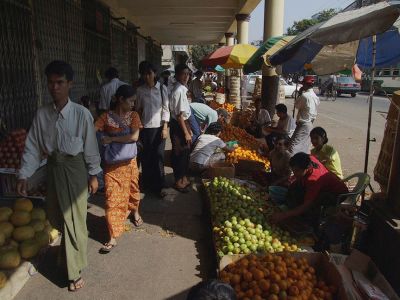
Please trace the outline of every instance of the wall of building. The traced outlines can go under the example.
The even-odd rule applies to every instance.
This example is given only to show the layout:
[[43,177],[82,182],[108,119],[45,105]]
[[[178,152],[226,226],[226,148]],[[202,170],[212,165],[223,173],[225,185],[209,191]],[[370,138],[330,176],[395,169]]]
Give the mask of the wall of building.
[[65,60],[71,64],[75,72],[74,84],[70,94],[71,100],[78,102],[82,96],[87,95],[95,102],[99,97],[99,88],[103,80],[103,74],[108,67],[113,66],[118,69],[122,80],[131,83],[138,78],[138,64],[145,59],[149,60],[156,66],[161,68],[162,48],[150,38],[139,35],[134,24],[118,21],[118,16],[112,16],[108,7],[95,0],[37,0],[33,1],[25,0],[16,0],[12,1],[0,1],[0,70],[0,128],[8,130],[19,127],[29,127],[37,107],[52,100],[48,92],[44,70],[48,63],[57,59]]

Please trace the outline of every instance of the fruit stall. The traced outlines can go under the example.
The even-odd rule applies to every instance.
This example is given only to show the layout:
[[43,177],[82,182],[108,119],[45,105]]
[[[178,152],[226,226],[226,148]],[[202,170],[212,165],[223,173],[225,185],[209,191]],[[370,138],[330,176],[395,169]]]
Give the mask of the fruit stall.
[[50,243],[58,238],[58,231],[52,228],[46,218],[46,214],[44,208],[44,197],[46,193],[45,183],[46,171],[45,172],[46,159],[43,159],[38,170],[28,181],[28,199],[18,197],[15,190],[16,184],[16,175],[20,166],[22,154],[24,149],[27,133],[25,129],[17,129],[12,131],[4,137],[0,143],[0,299],[12,299],[18,292],[32,275],[36,273],[36,267]]

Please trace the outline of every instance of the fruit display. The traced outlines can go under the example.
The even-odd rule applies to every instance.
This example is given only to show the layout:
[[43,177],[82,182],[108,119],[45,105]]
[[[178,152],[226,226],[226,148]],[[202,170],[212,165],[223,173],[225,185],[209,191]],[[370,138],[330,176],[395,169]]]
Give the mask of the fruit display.
[[275,226],[268,224],[268,217],[275,211],[275,208],[265,200],[265,196],[245,186],[240,185],[229,179],[221,177],[216,177],[211,181],[207,187],[207,193],[210,201],[213,229],[217,253],[220,258],[225,255],[230,254],[246,254],[258,251],[263,251],[271,253],[283,251],[297,251],[299,250],[293,238],[286,232]]
[[307,261],[304,257],[296,259],[288,253],[279,253],[281,254],[249,255],[244,257],[237,261],[226,266],[220,273],[220,279],[224,282],[230,284],[235,290],[238,299],[263,299],[272,300],[287,299],[328,300],[333,299],[338,287],[328,284],[316,276],[316,271]]
[[256,161],[260,162],[264,164],[266,170],[270,170],[270,164],[269,160],[264,157],[260,155],[254,150],[250,150],[240,146],[236,147],[233,151],[228,153],[226,157],[226,161],[232,163],[238,163],[239,160],[247,160]]
[[239,144],[241,146],[252,150],[256,150],[256,152],[259,148],[263,147],[263,144],[251,135],[246,132],[245,130],[235,126],[229,124],[224,126],[220,136],[221,139],[226,142],[236,140]]
[[20,161],[22,156],[25,144],[25,140],[27,135],[26,129],[16,129],[11,132],[0,144],[0,168],[13,169],[18,169],[20,165]]
[[0,288],[5,285],[6,277],[2,270],[12,270],[18,267],[23,259],[30,259],[34,257],[39,253],[41,249],[47,247],[49,243],[55,240],[58,236],[58,231],[52,228],[46,218],[46,213],[42,208],[34,207],[30,199],[21,198],[15,200],[13,208],[7,207],[0,207]]
[[234,112],[235,108],[235,106],[233,104],[227,103],[220,104],[214,100],[209,103],[209,106],[215,110],[222,108],[231,113]]
[[248,109],[240,111],[235,111],[232,118],[231,123],[233,125],[243,129],[247,128],[251,126],[251,122],[253,114],[254,114],[254,110]]

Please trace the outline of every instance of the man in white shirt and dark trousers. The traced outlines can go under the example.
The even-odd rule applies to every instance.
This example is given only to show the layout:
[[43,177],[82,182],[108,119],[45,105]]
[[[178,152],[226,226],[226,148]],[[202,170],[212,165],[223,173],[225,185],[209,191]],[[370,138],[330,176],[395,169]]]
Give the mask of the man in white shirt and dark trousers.
[[203,93],[203,82],[202,80],[203,74],[204,73],[199,70],[195,72],[195,79],[192,80],[189,86],[189,90],[192,96],[192,102],[205,103],[205,101]]
[[116,90],[122,85],[128,84],[119,79],[117,68],[111,67],[105,71],[105,76],[108,82],[101,87],[100,92],[100,100],[98,106],[98,116],[99,116],[104,112],[109,110],[110,105],[112,98],[115,94]]
[[320,103],[320,101],[318,97],[315,93],[313,89],[314,82],[315,80],[313,76],[305,76],[303,82],[303,86],[301,89],[302,93],[297,99],[295,103],[295,108],[298,109],[296,124],[296,128],[291,139],[289,150],[292,156],[299,152],[310,153],[311,140],[310,139],[310,133],[313,127],[313,123],[317,116],[317,108]]
[[144,190],[150,190],[160,195],[162,189],[165,185],[164,160],[164,155],[166,139],[168,135],[168,124],[170,117],[168,91],[165,85],[156,80],[156,70],[153,65],[149,63],[141,71],[141,76],[144,80],[144,84],[138,87],[136,101],[136,110],[139,114],[144,128],[140,131],[140,140],[143,146],[141,157],[142,169],[142,184]]
[[72,102],[69,98],[69,91],[72,85],[73,71],[68,63],[61,61],[53,61],[46,67],[47,85],[54,102],[39,108],[34,119],[27,138],[17,182],[17,192],[23,196],[27,196],[27,178],[31,177],[38,168],[44,156],[47,155],[47,193],[46,200],[47,216],[52,226],[59,230],[62,234],[59,261],[66,264],[69,282],[69,291],[75,291],[85,286],[80,274],[81,270],[87,266],[87,248],[88,234],[86,224],[88,193],[94,194],[97,190],[98,184],[96,175],[101,171],[100,164],[100,157],[91,113],[83,106]]

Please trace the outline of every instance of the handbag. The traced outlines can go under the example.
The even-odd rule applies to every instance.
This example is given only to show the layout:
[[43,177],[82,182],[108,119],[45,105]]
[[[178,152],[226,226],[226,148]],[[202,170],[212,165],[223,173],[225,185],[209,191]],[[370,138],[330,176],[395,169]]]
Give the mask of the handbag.
[[[102,151],[103,156],[102,157],[106,164],[115,164],[132,160],[137,156],[137,147],[136,142],[128,143],[121,143],[114,142],[103,146],[104,151]],[[130,134],[132,132],[131,128],[130,128],[123,123],[119,116],[116,115],[111,112],[107,115],[112,118],[123,130],[120,132],[111,134],[109,133],[106,135],[111,136],[122,136]]]

